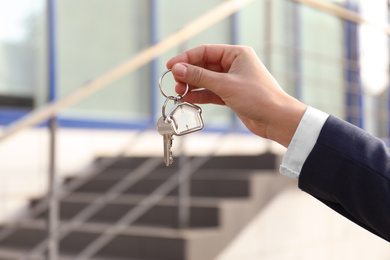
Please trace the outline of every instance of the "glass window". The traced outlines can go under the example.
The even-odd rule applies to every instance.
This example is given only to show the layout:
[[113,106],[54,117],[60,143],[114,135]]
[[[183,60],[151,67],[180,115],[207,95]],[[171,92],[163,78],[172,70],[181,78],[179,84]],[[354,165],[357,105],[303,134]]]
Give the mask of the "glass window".
[[265,43],[266,18],[265,20],[266,6],[265,1],[254,1],[239,12],[241,44],[252,47],[256,52],[262,61],[263,60]]
[[[243,37],[245,45],[254,45],[260,58],[271,72],[285,91],[308,104],[338,116],[344,117],[345,90],[344,77],[344,21],[333,15],[306,5],[300,4],[293,1],[278,0],[270,1],[256,1],[241,12],[248,14],[243,17]],[[257,30],[254,24],[263,29]]]
[[344,119],[345,88],[344,79],[344,29],[343,25],[344,21],[335,16],[319,10],[302,5],[302,44],[303,52],[302,56],[303,84],[303,100],[308,104]]
[[[87,82],[99,76],[128,59],[148,46],[149,36],[148,20],[149,21],[148,1],[140,0],[96,0],[92,1],[82,0],[59,1],[58,10],[58,86],[59,99]],[[66,109],[62,116],[80,117],[90,119],[119,120],[142,119],[148,119],[150,115],[150,101],[149,70],[146,65],[70,108]]]
[[[38,93],[43,90],[42,85],[45,85],[44,66],[45,68],[44,55],[44,12],[45,8],[43,0],[0,0],[0,99],[1,97],[0,107],[8,106],[15,107],[27,107],[32,108],[34,97],[42,96]],[[35,105],[39,104],[40,98],[35,101]]]

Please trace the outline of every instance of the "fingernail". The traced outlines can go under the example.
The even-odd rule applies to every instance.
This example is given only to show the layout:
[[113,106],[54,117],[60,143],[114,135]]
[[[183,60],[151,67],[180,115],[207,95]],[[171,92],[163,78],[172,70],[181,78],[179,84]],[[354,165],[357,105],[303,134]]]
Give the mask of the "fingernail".
[[176,76],[184,78],[187,71],[187,67],[184,65],[180,63],[179,63],[175,65],[175,72]]

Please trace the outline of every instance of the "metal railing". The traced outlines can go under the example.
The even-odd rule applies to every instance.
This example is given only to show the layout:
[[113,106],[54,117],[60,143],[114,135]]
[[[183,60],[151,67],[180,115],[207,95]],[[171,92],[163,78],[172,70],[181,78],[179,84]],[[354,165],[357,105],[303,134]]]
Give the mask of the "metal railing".
[[[169,36],[160,42],[142,51],[130,59],[97,78],[92,80],[64,98],[53,102],[31,113],[9,126],[0,137],[0,143],[8,138],[25,129],[55,117],[58,112],[82,100],[151,61],[168,50],[183,43],[212,25],[231,15],[255,0],[229,0],[224,2],[175,33]],[[165,196],[173,189],[182,183],[186,182],[190,176],[210,158],[213,154],[193,160],[182,163],[179,171],[143,200],[116,223],[105,231],[75,258],[79,260],[90,258],[124,228],[128,227],[139,217]],[[153,170],[160,163],[153,159],[150,159],[129,174],[124,181],[115,186],[108,192],[98,197],[86,208],[80,212],[68,223],[38,245],[31,251],[27,253],[23,259],[39,257],[49,248],[49,258],[53,260],[58,258],[58,241],[80,225],[93,214],[103,206],[116,198],[127,188]],[[377,24],[365,19],[358,14],[342,7],[330,3],[313,0],[293,0],[293,1],[308,5],[335,15],[345,20],[360,24],[368,24],[390,35],[390,27],[386,24]],[[65,193],[56,194],[54,170],[52,170],[52,179],[50,188],[51,196],[35,207],[32,216],[41,212],[48,207],[54,207],[58,199],[63,198]],[[50,218],[49,225],[50,229],[54,230],[58,228],[58,215]],[[8,236],[17,225],[13,225],[0,233],[0,241]],[[182,208],[187,204],[183,195],[179,202]],[[55,169],[54,160],[51,160],[51,169]],[[54,140],[55,126],[53,132],[52,140]],[[186,212],[182,210],[181,214],[185,216]],[[108,162],[103,167],[107,166],[113,162]],[[81,184],[77,183],[74,187]]]

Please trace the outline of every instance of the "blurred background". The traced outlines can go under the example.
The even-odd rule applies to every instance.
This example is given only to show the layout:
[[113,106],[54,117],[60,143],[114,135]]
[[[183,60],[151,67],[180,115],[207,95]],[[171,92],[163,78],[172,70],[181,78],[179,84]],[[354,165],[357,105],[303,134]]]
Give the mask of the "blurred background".
[[[203,44],[234,44],[251,46],[285,91],[307,104],[355,124],[388,143],[390,134],[389,69],[389,1],[382,0],[120,0],[0,0],[0,259],[184,259],[198,260],[272,259],[390,259],[390,244],[349,222],[297,188],[297,182],[279,174],[278,170],[285,148],[249,133],[234,113],[222,106],[202,105],[205,128],[198,133],[173,138],[174,164],[168,168],[163,165],[162,138],[154,128],[165,100],[158,88],[158,80],[170,58],[185,50]],[[174,81],[169,74],[164,79],[164,90],[173,96]]]

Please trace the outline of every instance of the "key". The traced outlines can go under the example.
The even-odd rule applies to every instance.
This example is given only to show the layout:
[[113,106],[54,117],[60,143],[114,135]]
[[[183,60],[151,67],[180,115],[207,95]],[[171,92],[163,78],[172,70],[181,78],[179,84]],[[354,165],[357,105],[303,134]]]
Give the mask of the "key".
[[201,116],[201,112],[202,112],[201,108],[193,104],[186,102],[178,102],[172,109],[167,116],[167,120],[171,125],[171,129],[173,130],[173,134],[179,136],[195,132],[201,130],[204,126],[204,124]]
[[164,158],[164,161],[167,167],[173,163],[172,151],[171,151],[173,136],[173,131],[171,127],[171,124],[165,120],[164,121],[164,117],[160,117],[158,121],[157,122],[157,129],[159,133],[163,136]]

